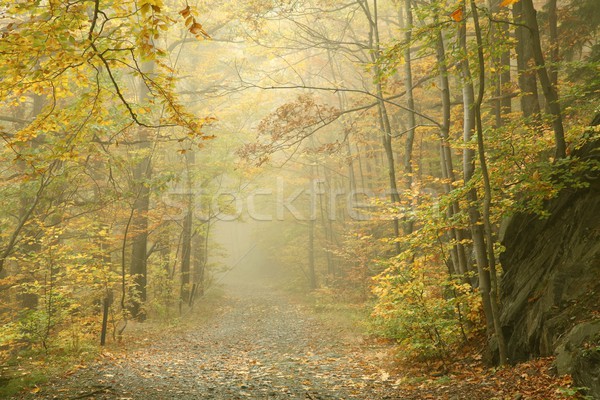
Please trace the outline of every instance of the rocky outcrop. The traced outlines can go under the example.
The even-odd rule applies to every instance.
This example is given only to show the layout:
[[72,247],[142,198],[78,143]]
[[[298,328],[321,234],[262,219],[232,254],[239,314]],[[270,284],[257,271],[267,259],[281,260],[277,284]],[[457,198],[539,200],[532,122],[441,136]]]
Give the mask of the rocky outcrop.
[[[502,239],[506,250],[501,257],[504,273],[501,283],[502,324],[507,342],[509,359],[513,362],[525,360],[534,356],[557,355],[557,369],[562,373],[572,373],[578,385],[588,387],[592,393],[600,399],[600,174],[596,171],[581,178],[589,183],[589,187],[581,189],[566,189],[556,198],[546,205],[551,217],[545,219],[523,214],[513,216],[507,227]],[[580,157],[600,159],[600,145],[585,147],[573,155]]]
[[555,365],[559,374],[573,374],[574,378],[580,386],[589,388],[590,392],[600,395],[600,353],[597,347],[600,339],[599,335],[600,329],[600,319],[584,322],[575,325],[560,341],[558,346],[555,351],[556,355]]

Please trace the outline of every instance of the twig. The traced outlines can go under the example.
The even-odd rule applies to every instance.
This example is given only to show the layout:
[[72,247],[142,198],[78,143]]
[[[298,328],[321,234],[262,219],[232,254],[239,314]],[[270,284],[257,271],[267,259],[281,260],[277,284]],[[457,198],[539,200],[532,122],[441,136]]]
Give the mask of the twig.
[[112,386],[103,386],[98,389],[91,392],[90,392],[73,397],[70,398],[70,400],[74,400],[81,399],[93,396],[97,394],[99,394],[112,389]]

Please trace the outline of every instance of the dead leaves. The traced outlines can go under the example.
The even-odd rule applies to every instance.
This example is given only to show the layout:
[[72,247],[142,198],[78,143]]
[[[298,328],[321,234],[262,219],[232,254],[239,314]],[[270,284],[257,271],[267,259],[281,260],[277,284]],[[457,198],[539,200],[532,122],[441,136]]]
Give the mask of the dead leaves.
[[[463,20],[464,16],[464,11],[462,7],[459,7],[456,9],[449,15],[452,20],[456,22],[460,22]],[[520,1],[521,0],[504,0],[500,3],[500,7],[506,7],[514,4]]]
[[193,11],[189,5],[188,5],[178,13],[184,18],[184,23],[190,33],[199,39],[209,39],[210,35],[205,31],[202,25],[196,19]]
[[462,7],[459,7],[459,8],[453,11],[450,15],[451,18],[456,22],[460,22],[463,18],[463,11]]
[[521,0],[503,0],[500,4],[501,7],[504,7],[509,6],[516,3]]
[[339,326],[332,322],[319,323],[304,309],[285,302],[273,295],[246,294],[243,300],[220,312],[218,321],[204,322],[189,332],[149,333],[147,325],[136,341],[136,349],[125,353],[104,351],[97,364],[81,369],[71,376],[67,387],[56,389],[83,390],[84,395],[110,389],[110,395],[122,398],[149,398],[158,393],[165,398],[223,398],[318,399],[323,398],[406,399],[454,399],[486,400],[491,399],[566,400],[566,389],[572,391],[570,378],[553,376],[551,359],[540,359],[497,370],[486,367],[475,349],[481,348],[476,343],[456,355],[454,363],[437,361],[420,364],[414,361],[404,360],[395,364],[391,363],[393,343],[376,341],[345,341],[336,336]]
[[552,369],[553,358],[542,358],[500,369],[489,368],[473,356],[468,356],[447,366],[449,369],[444,376],[436,376],[428,373],[432,366],[424,365],[401,366],[395,373],[405,375],[397,380],[398,390],[405,399],[434,399],[455,398],[479,400],[494,398],[501,399],[557,400],[572,399],[578,398],[566,396],[565,393],[573,391],[572,386],[572,379],[568,376],[555,376]]

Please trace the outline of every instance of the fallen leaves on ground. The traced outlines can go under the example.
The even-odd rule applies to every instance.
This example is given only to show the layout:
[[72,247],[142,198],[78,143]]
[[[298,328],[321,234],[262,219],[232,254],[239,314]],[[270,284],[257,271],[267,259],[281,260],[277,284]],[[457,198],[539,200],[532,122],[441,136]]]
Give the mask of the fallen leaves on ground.
[[136,328],[135,337],[129,339],[130,349],[114,348],[106,352],[93,364],[75,366],[71,372],[46,384],[22,393],[20,399],[86,398],[91,399],[310,399],[470,399],[515,399],[571,399],[562,391],[572,385],[569,377],[559,377],[554,374],[551,359],[545,358],[501,369],[487,369],[474,349],[450,364],[436,363],[422,364],[396,360],[394,343],[376,339],[364,339],[355,331],[333,325],[314,316],[309,307],[289,300],[286,296],[270,289],[250,286],[234,288],[236,295],[223,306],[217,316],[189,328],[170,331],[153,329],[148,323]]

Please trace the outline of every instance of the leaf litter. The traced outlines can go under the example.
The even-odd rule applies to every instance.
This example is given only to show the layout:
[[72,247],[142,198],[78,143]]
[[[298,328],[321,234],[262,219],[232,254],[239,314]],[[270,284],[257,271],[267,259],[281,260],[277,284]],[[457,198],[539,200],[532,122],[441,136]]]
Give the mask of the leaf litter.
[[553,371],[551,358],[545,358],[498,370],[485,367],[476,351],[471,351],[444,368],[441,374],[437,365],[402,361],[395,358],[394,343],[360,336],[359,332],[333,326],[333,322],[317,318],[307,305],[293,301],[277,290],[249,286],[236,288],[213,317],[182,329],[138,330],[126,340],[130,348],[116,348],[105,351],[99,359],[88,365],[78,365],[64,375],[20,394],[16,399],[228,399],[309,399],[313,400],[344,399],[473,399],[577,399],[570,377],[558,377]]

